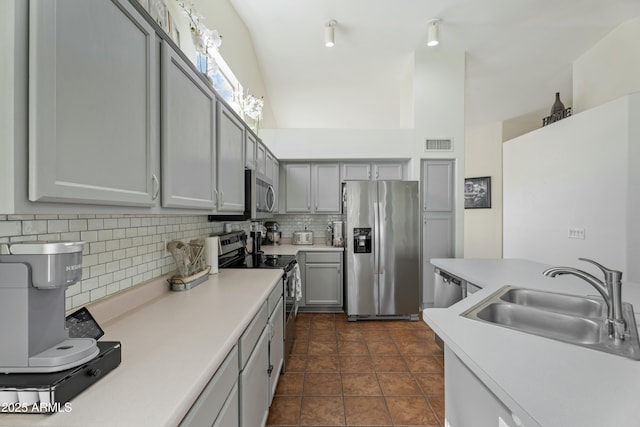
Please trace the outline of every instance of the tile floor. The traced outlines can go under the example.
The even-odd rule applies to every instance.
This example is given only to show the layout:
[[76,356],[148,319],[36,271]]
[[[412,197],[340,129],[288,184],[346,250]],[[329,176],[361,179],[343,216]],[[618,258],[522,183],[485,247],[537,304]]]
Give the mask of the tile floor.
[[444,355],[434,341],[434,333],[423,321],[413,322],[396,320],[347,322],[345,313],[299,313],[296,325],[296,339],[287,363],[287,372],[281,376],[267,421],[267,426],[444,426]]

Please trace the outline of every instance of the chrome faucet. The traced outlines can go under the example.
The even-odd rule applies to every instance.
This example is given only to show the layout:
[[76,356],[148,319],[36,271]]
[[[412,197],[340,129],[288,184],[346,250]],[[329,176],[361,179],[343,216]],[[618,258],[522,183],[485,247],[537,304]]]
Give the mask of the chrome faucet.
[[606,321],[610,338],[617,340],[624,340],[627,334],[627,324],[623,317],[622,310],[621,287],[622,272],[609,269],[592,260],[584,258],[577,259],[591,263],[598,267],[604,274],[604,283],[599,279],[589,273],[570,267],[555,267],[548,269],[543,272],[544,276],[554,277],[558,275],[570,274],[578,277],[584,280],[591,285],[600,293],[607,305],[608,311]]

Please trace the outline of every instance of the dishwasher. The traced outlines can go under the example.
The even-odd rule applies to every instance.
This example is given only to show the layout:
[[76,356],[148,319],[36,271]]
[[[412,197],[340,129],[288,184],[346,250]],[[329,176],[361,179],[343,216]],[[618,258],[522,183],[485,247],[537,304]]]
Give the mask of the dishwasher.
[[434,308],[446,308],[452,305],[466,297],[467,286],[465,281],[454,276],[445,271],[435,268],[435,275],[434,300]]
[[[446,308],[456,303],[466,297],[467,289],[467,285],[465,281],[435,267],[434,308]],[[440,348],[444,349],[444,341],[435,333],[435,342]]]

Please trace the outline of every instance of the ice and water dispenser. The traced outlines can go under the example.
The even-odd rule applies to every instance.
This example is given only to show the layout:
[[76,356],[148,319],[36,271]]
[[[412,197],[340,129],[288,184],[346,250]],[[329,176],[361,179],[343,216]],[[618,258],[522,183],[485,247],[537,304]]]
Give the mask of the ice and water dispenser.
[[354,249],[354,253],[372,253],[372,228],[354,228],[353,236],[354,240],[353,245]]

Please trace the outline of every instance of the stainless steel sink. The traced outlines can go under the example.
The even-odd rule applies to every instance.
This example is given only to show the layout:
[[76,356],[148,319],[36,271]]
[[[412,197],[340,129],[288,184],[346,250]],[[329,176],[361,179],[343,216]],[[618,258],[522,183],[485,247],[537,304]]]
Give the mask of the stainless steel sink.
[[623,341],[615,341],[609,337],[605,321],[607,312],[605,303],[601,299],[505,286],[487,298],[461,314],[463,317],[555,340],[633,359],[640,360],[640,347],[632,304],[623,303],[623,312],[630,331]]
[[553,293],[522,288],[512,288],[501,295],[500,299],[504,301],[516,304],[538,308],[559,313],[569,314],[574,316],[593,317],[597,317],[606,316],[607,304],[601,299],[591,298],[565,294]]

